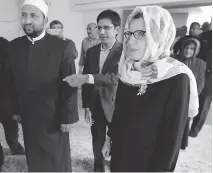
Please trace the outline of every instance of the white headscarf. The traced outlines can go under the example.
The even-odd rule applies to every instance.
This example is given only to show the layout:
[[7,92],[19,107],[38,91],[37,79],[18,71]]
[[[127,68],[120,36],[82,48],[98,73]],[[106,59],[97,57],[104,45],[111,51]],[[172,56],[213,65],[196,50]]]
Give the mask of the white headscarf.
[[195,78],[191,70],[187,66],[180,62],[170,57],[170,48],[174,40],[176,32],[175,26],[172,17],[168,11],[158,6],[145,6],[141,7],[136,7],[129,17],[128,17],[125,29],[128,30],[133,17],[139,13],[142,13],[145,24],[146,30],[145,38],[147,42],[147,46],[145,51],[145,55],[139,60],[141,67],[140,71],[143,71],[144,68],[149,68],[152,72],[149,79],[143,77],[143,73],[136,71],[131,70],[133,63],[137,60],[132,57],[126,56],[126,45],[127,39],[124,40],[124,47],[119,66],[119,70],[120,80],[131,85],[135,86],[147,84],[152,84],[175,76],[183,73],[187,74],[190,80],[190,89],[189,112],[189,117],[193,117],[197,115],[199,106],[197,86]]
[[42,11],[46,18],[48,15],[48,7],[46,3],[42,0],[25,0],[22,6],[22,7],[26,5],[31,5],[36,7]]

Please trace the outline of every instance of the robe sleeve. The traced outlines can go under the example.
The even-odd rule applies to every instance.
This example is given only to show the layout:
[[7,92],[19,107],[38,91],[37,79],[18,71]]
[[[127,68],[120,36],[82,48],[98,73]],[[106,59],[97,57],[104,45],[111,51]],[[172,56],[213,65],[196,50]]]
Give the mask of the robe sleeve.
[[112,127],[112,125],[114,120],[113,120],[116,116],[117,115],[116,110],[123,109],[120,107],[122,98],[121,95],[123,95],[123,92],[121,90],[120,83],[118,83],[118,85],[116,93],[115,107],[115,111],[114,109],[112,120],[111,123],[108,124],[107,136],[111,138],[112,136],[112,130],[113,132]]
[[189,101],[189,95],[190,91],[189,84],[189,79],[187,75],[183,74],[176,76],[177,81],[175,81],[169,97],[168,100],[167,105],[165,105],[165,116],[162,122],[161,127],[161,128],[157,137],[156,147],[154,152],[153,161],[150,166],[150,170],[153,172],[169,172],[173,171],[174,167],[175,164],[176,166],[176,160],[178,156],[181,145],[183,135],[186,123],[188,117]]
[[73,59],[72,45],[70,44],[68,44],[64,52],[61,64],[60,73],[60,80],[61,84],[60,88],[61,114],[61,124],[72,124],[78,121],[79,119],[78,115],[77,102],[77,88],[75,87],[71,87],[65,82],[63,82],[63,79],[68,76],[76,73],[75,64],[74,57]]
[[10,48],[10,44],[5,38],[4,40],[4,44],[2,45],[1,54],[2,57],[5,58],[5,71],[4,73],[6,77],[5,80],[7,81],[5,81],[8,93],[9,99],[9,106],[12,114],[11,115],[11,116],[15,114],[20,114],[18,103],[17,93],[16,92],[16,88],[15,84],[14,77],[11,65]]
[[78,52],[76,48],[75,44],[71,39],[69,42],[71,50],[71,52],[73,59],[76,59],[78,56]]
[[83,40],[81,46],[81,51],[80,56],[79,65],[80,67],[84,66],[84,62],[85,58],[85,56],[84,58],[85,54],[83,46]]
[[[89,108],[90,102],[92,95],[94,87],[94,85],[93,84],[89,84],[87,83],[83,85],[82,88],[82,100],[83,108]],[[90,56],[90,49],[88,49],[88,51],[86,53],[86,57],[84,63],[84,68],[82,73],[85,74],[89,74],[90,72],[90,66],[89,62]]]

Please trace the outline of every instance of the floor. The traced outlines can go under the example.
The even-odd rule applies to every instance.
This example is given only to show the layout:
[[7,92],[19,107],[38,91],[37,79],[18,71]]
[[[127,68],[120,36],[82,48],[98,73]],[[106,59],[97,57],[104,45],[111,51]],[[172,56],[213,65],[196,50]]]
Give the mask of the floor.
[[[181,151],[176,168],[176,172],[212,172],[212,128],[211,124],[212,116],[210,110],[206,123],[201,132],[197,138],[189,138],[189,146],[186,151]],[[73,128],[72,133],[70,133],[70,141],[72,152],[71,150],[72,160],[72,166],[74,172],[92,172],[93,166],[93,159],[92,150],[90,129],[88,125],[85,123],[82,112],[80,112],[81,116],[80,117],[80,121],[76,124],[75,124]],[[5,159],[5,163],[3,167],[3,172],[22,172],[27,171],[26,161],[25,156],[11,156],[7,145],[5,141],[2,127],[0,125],[0,141],[3,145],[5,154],[6,155]],[[19,135],[20,133],[19,141],[23,144],[22,130],[20,125],[19,128]]]

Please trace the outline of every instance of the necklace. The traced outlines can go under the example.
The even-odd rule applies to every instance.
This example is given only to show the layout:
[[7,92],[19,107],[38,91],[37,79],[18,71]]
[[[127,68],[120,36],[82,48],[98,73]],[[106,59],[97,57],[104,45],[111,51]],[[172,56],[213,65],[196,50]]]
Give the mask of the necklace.
[[137,95],[140,96],[145,94],[146,92],[147,86],[148,88],[147,84],[142,84],[137,87],[139,87]]

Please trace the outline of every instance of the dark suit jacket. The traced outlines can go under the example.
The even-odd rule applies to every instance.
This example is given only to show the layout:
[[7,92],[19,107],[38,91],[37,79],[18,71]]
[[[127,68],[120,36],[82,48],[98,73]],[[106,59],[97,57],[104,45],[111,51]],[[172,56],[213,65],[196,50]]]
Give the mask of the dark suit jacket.
[[101,74],[99,74],[99,62],[100,58],[101,44],[99,44],[87,50],[86,57],[85,65],[84,67],[83,74],[92,74],[94,78],[94,85],[92,84],[87,84],[83,85],[82,90],[82,95],[83,107],[85,108],[89,108],[92,110],[97,102],[97,94],[99,94],[103,110],[108,121],[111,122],[112,116],[114,111],[115,103],[115,99],[118,82],[118,63],[119,63],[122,52],[122,45],[120,42],[116,41],[116,42],[110,51],[107,57],[102,70]]

